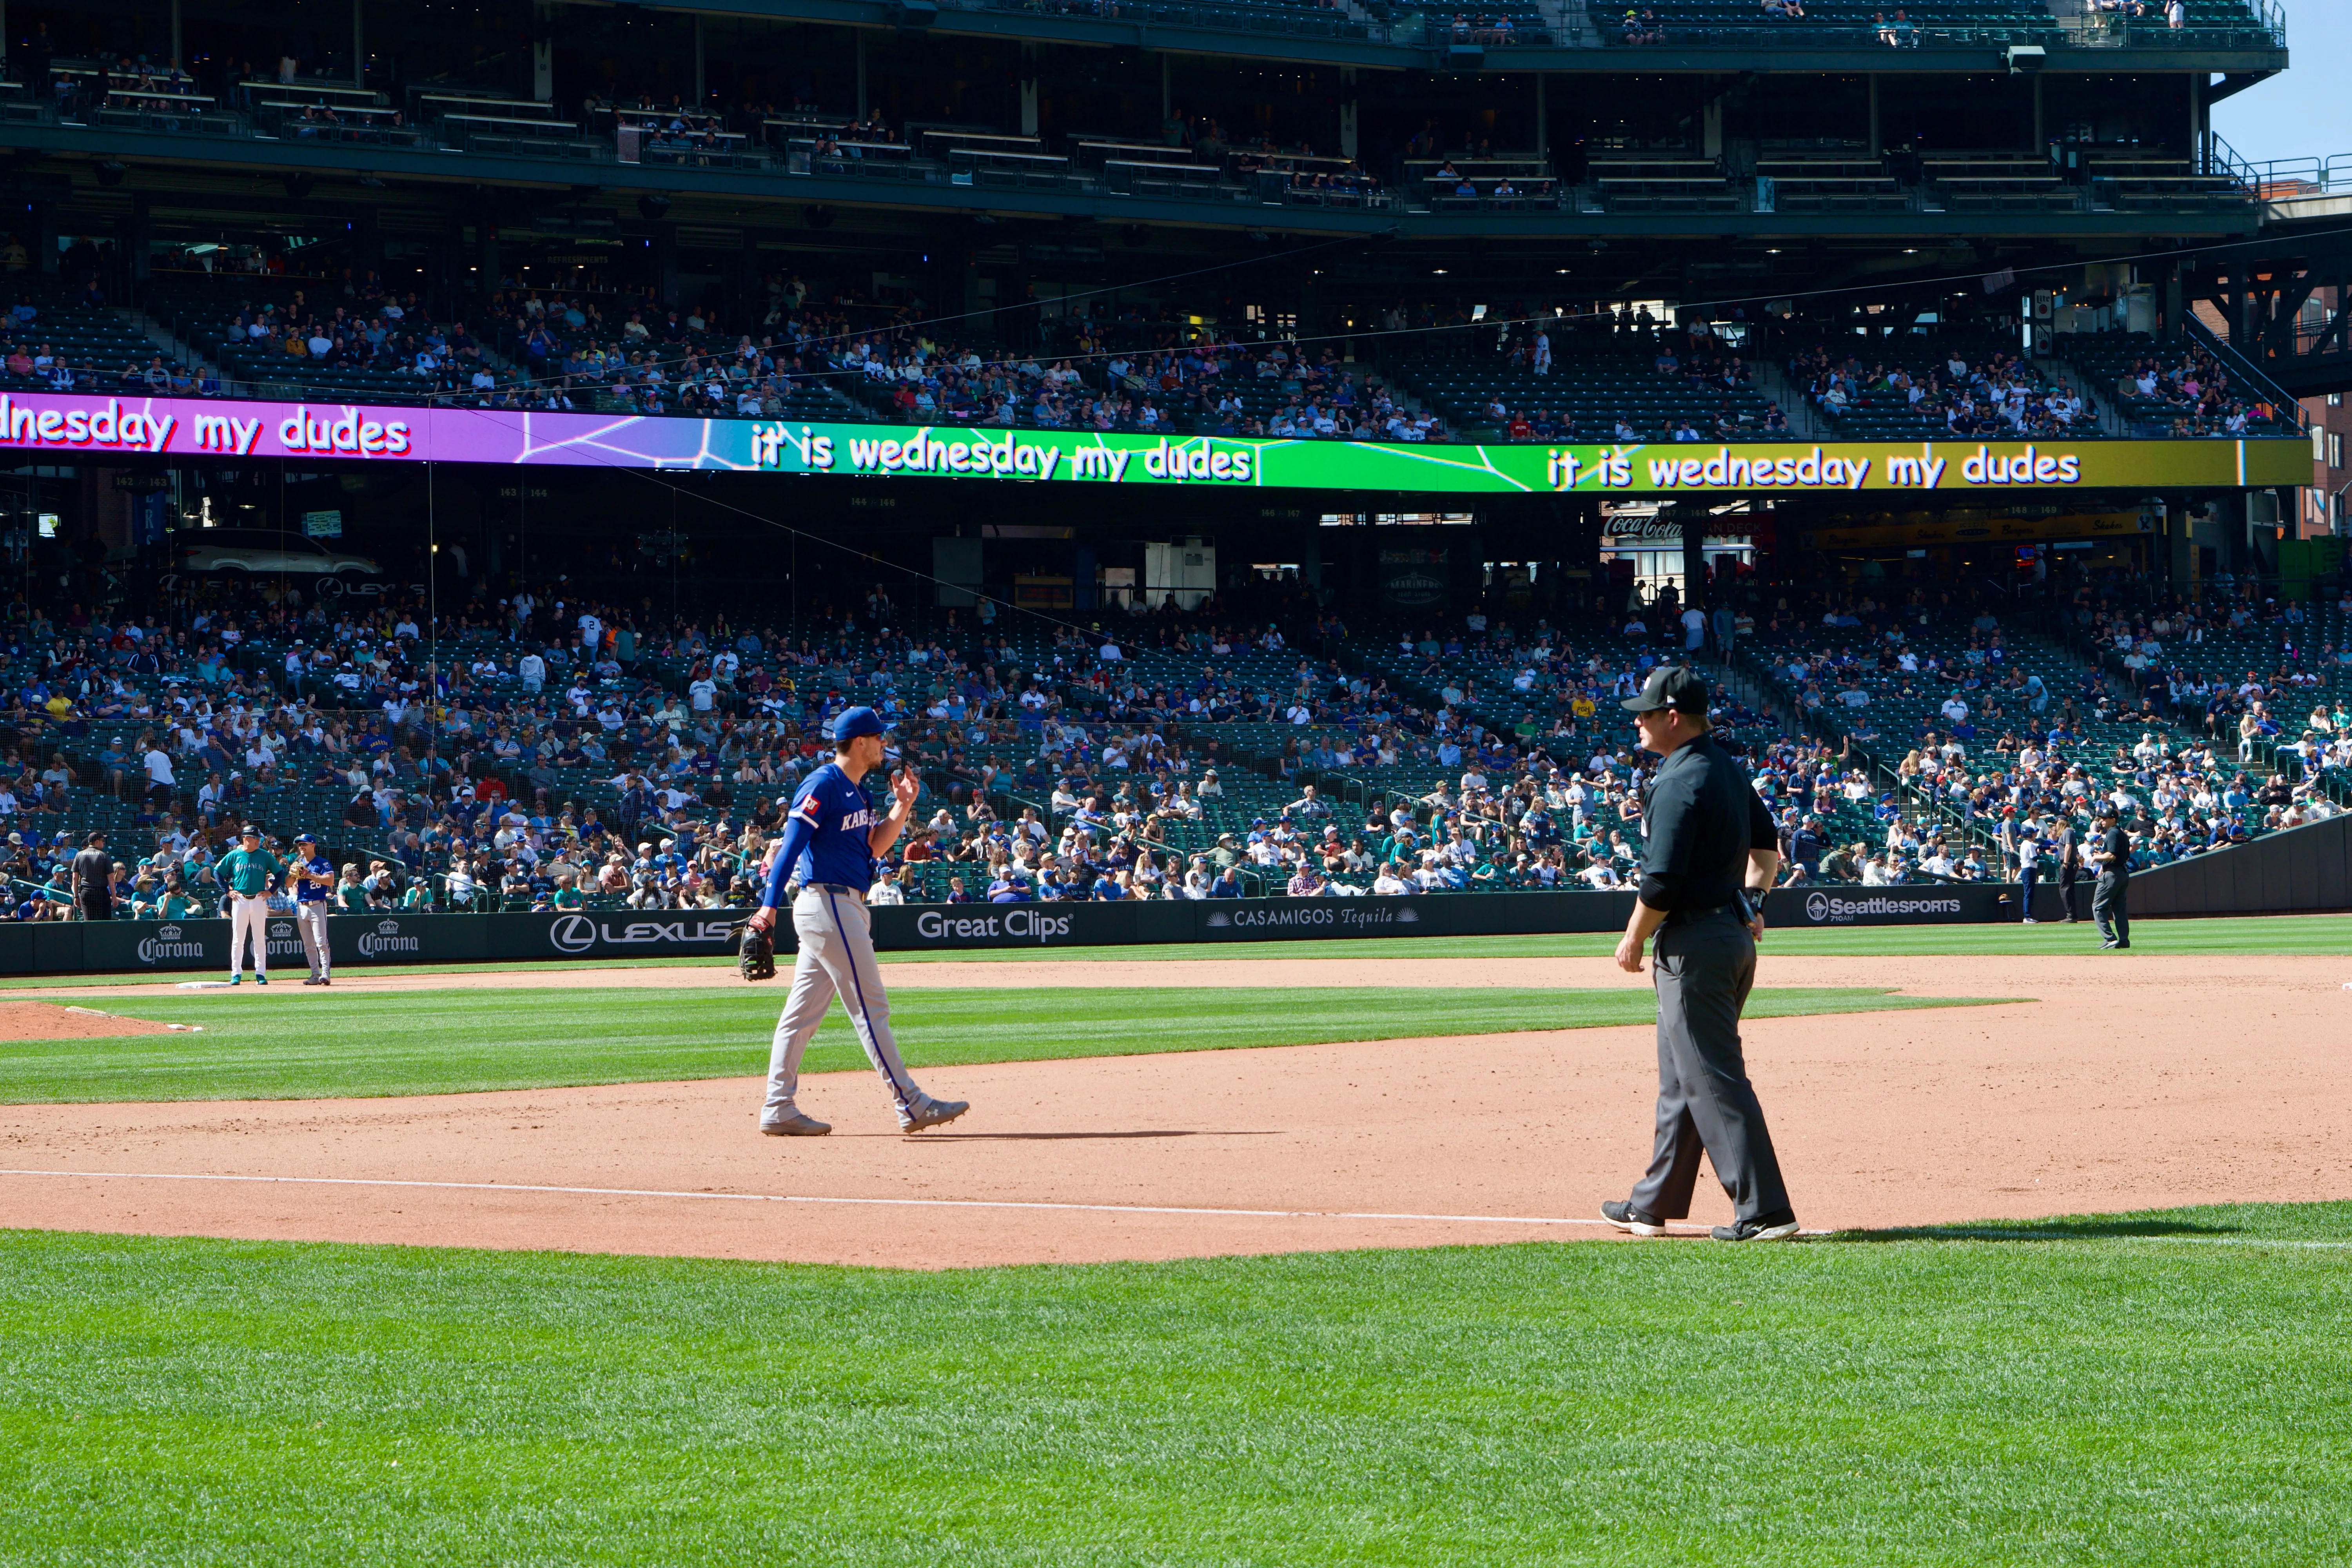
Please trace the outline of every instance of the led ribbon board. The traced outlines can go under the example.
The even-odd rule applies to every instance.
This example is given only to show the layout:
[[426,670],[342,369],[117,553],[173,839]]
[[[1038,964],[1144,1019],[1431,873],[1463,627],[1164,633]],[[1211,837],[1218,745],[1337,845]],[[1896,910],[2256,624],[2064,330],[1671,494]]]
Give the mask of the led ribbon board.
[[453,408],[0,394],[0,446],[56,458],[255,458],[718,470],[899,480],[949,478],[1017,483],[1471,493],[1806,495],[1887,492],[1954,496],[2041,490],[2205,489],[2309,484],[2310,446],[2304,437],[1928,443],[1689,443],[1594,446],[1475,445],[1238,438],[933,426],[848,425]]

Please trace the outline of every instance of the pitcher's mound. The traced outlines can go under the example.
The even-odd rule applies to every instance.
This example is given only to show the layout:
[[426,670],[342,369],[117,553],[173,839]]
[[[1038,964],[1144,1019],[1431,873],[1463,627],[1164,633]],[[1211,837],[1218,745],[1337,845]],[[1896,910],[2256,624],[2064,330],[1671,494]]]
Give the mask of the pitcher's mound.
[[114,1016],[87,1008],[37,1001],[0,1000],[0,1041],[29,1041],[142,1035],[172,1031],[187,1027]]

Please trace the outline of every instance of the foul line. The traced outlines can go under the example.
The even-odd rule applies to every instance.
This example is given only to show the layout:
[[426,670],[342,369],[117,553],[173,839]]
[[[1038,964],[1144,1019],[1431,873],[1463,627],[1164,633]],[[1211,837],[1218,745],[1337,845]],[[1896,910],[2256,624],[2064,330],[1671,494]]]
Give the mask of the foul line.
[[[1195,1216],[1608,1227],[1608,1222],[1596,1218],[1291,1210],[1262,1210],[1161,1205],[1129,1205],[1061,1202],[801,1195],[651,1189],[614,1189],[574,1186],[398,1179],[337,1178],[206,1173],[41,1170],[0,1170],[0,1176],[323,1185],[815,1205],[1145,1214]],[[1709,1227],[1677,1223],[1669,1227],[1703,1235]]]

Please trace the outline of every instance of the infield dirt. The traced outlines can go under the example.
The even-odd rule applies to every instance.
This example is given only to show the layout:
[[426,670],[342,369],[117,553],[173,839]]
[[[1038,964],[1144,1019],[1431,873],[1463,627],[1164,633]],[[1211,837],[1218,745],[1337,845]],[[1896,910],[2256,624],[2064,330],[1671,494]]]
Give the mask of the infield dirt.
[[17,1042],[118,1037],[171,1032],[171,1025],[121,1016],[90,1008],[45,1001],[0,1000],[0,1041]]
[[[0,1226],[772,1258],[923,1268],[1586,1237],[1596,1204],[1623,1192],[1647,1156],[1654,1074],[1652,1031],[1613,1028],[941,1068],[922,1074],[928,1089],[974,1102],[963,1122],[912,1139],[898,1136],[885,1094],[867,1072],[808,1079],[802,1104],[837,1126],[829,1139],[772,1141],[755,1134],[756,1079],[389,1100],[0,1108]],[[1815,1227],[1873,1227],[2241,1201],[2352,1197],[2335,1144],[2352,1104],[2343,964],[2325,958],[1774,959],[1767,950],[1759,984],[1893,987],[1912,994],[2033,996],[2004,1006],[1754,1021],[1745,1030],[1749,1058],[1803,1221]],[[893,986],[1148,986],[1183,990],[1203,1007],[1246,1006],[1258,985],[1648,985],[1601,959],[1188,961],[895,965]],[[717,967],[338,980],[338,989],[741,984]],[[1704,1182],[1698,1225],[1728,1217],[1721,1194]],[[226,1005],[299,1005],[302,991],[272,992]]]

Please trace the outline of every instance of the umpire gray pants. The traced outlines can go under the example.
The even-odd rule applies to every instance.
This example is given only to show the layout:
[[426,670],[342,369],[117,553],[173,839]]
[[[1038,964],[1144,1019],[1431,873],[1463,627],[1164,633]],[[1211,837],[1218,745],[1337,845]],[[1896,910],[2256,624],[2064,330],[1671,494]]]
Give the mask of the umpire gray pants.
[[1756,946],[1748,930],[1727,911],[1662,927],[1655,939],[1653,965],[1658,1006],[1657,1044],[1660,1078],[1654,1163],[1630,1196],[1633,1206],[1663,1219],[1685,1219],[1690,1209],[1701,1151],[1705,1152],[1741,1220],[1776,1215],[1790,1207],[1760,1105],[1746,1074],[1738,1025],[1755,975]]
[[2093,906],[2093,917],[2104,941],[2116,942],[2119,946],[2129,946],[2128,880],[2103,871],[2095,880]]
[[296,921],[312,974],[324,979],[331,976],[331,962],[328,928],[328,904],[325,900],[298,900],[296,907]]
[[798,949],[791,991],[772,1037],[772,1058],[762,1121],[773,1122],[793,1109],[801,1060],[807,1042],[821,1025],[838,994],[870,1061],[882,1078],[903,1118],[922,1099],[899,1056],[888,1021],[888,1003],[872,945],[868,913],[862,892],[820,884],[803,888],[792,908]]

